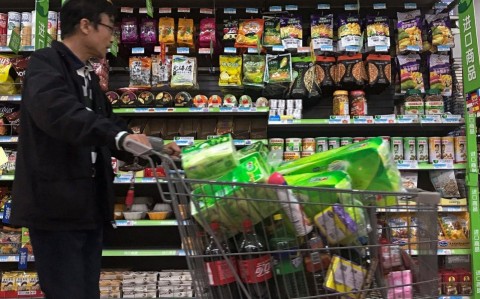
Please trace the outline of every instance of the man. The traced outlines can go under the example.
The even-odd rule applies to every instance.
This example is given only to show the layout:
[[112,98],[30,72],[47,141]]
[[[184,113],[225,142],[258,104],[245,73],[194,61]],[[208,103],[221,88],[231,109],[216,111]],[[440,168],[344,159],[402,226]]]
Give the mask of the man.
[[[29,228],[40,284],[48,299],[99,299],[99,281],[101,262],[103,225],[112,219],[114,199],[111,155],[119,156],[126,140],[135,140],[145,145],[151,146],[146,136],[129,134],[123,121],[113,115],[111,107],[100,89],[98,76],[91,72],[88,60],[93,57],[104,58],[111,44],[115,11],[111,3],[106,0],[68,0],[61,9],[62,21],[61,26],[63,43],[53,42],[52,47],[39,50],[32,54],[26,74],[22,97],[21,130],[19,140],[15,180],[13,186],[12,212],[10,220],[12,224]],[[179,154],[179,147],[171,144],[168,148],[173,156]]]

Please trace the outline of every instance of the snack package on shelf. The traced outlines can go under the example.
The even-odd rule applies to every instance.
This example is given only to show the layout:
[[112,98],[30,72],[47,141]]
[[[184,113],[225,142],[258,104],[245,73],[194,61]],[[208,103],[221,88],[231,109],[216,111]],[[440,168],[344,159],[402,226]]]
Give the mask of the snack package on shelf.
[[440,91],[441,95],[446,96],[452,96],[452,84],[453,80],[449,55],[443,55],[431,54],[429,59],[430,81],[430,89],[436,89]]
[[[313,155],[293,161],[285,163],[275,170],[284,175],[291,175],[318,172],[322,172],[332,170],[342,170],[347,172],[350,176],[352,180],[352,188],[362,190],[402,191],[401,176],[393,159],[388,142],[385,142],[379,137],[356,143],[325,152],[317,153]],[[396,200],[390,197],[386,197],[376,203],[380,205],[388,205],[395,204]]]
[[336,68],[339,85],[343,88],[350,88],[363,87],[368,78],[367,79],[367,74],[365,69],[365,65],[362,58],[362,54],[357,54],[350,56],[346,55],[338,57],[337,62]]
[[431,181],[436,191],[440,193],[442,197],[449,198],[458,198],[460,195],[457,183],[455,177],[455,172],[452,170],[433,170],[429,172]]
[[231,86],[238,87],[242,86],[242,56],[236,55],[232,56],[228,55],[220,55],[219,60],[220,73],[219,80],[219,86]]
[[245,47],[258,48],[261,42],[264,26],[264,19],[248,19],[240,21],[239,30],[236,39],[235,43],[235,47],[240,48]]
[[367,16],[367,25],[366,29],[367,33],[367,46],[370,48],[375,49],[375,47],[380,46],[390,48],[390,34],[389,21],[388,17],[384,16]]
[[175,43],[175,36],[174,32],[175,26],[174,19],[169,17],[161,17],[159,20],[158,26],[159,38],[159,42],[164,44],[167,45],[174,45]]
[[152,58],[150,57],[130,57],[129,61],[130,73],[130,87],[151,87],[151,82],[150,80],[151,76]]
[[329,47],[333,47],[333,25],[334,21],[333,14],[329,14],[324,16],[315,15],[311,15],[311,25],[310,30],[311,34],[311,38],[313,45],[313,49],[320,49],[325,46]]
[[366,61],[368,77],[368,83],[370,87],[385,87],[390,85],[392,80],[392,74],[391,59],[392,59],[390,55],[385,55],[371,54],[367,56]]
[[292,82],[293,75],[292,74],[292,58],[290,53],[286,54],[275,55],[267,54],[266,57],[266,64],[267,68],[266,69],[264,82],[268,83],[288,83]]
[[122,44],[133,44],[137,43],[139,39],[138,31],[138,25],[137,20],[138,19],[134,18],[129,17],[131,18],[124,18],[122,19],[121,30],[121,40]]
[[340,52],[345,50],[349,47],[353,47],[359,51],[362,45],[360,44],[362,33],[362,28],[360,19],[358,15],[352,15],[348,16],[344,15],[340,15],[338,18],[338,38],[339,38],[337,47]]
[[446,46],[452,48],[455,46],[454,39],[451,28],[450,19],[449,14],[441,14],[431,15],[427,14],[425,18],[429,27],[430,38],[433,46]]
[[398,21],[397,25],[398,31],[398,39],[397,39],[399,51],[400,53],[404,53],[408,51],[414,51],[418,52],[423,49],[422,32],[422,21],[421,14],[420,10],[415,10],[403,13],[398,11],[397,15]]
[[419,90],[421,93],[425,93],[424,80],[421,70],[421,60],[420,55],[416,54],[411,54],[407,55],[400,55],[397,57],[399,65],[400,71],[400,78],[401,82],[400,85],[402,93],[406,93],[408,90],[413,89]]
[[194,26],[194,22],[193,19],[181,18],[178,19],[177,36],[177,42],[178,46],[182,46],[192,48],[194,47],[194,38],[193,38],[195,30]]
[[152,55],[152,87],[160,87],[168,85],[170,82],[172,71],[172,56],[167,56],[163,59],[158,55]]
[[316,79],[315,68],[311,57],[292,57],[292,67],[294,76],[290,91],[290,97],[295,98],[320,97],[318,85],[315,83]]
[[266,63],[265,56],[261,55],[243,54],[243,84],[246,86],[263,87],[264,74],[266,67]]
[[147,18],[143,18],[140,27],[140,41],[142,45],[156,45],[158,41],[157,27],[158,29],[157,21],[152,19]]
[[283,47],[287,50],[290,49],[297,49],[302,46],[303,31],[302,30],[302,21],[300,17],[296,17],[292,16],[293,17],[280,17],[280,35],[282,42]]
[[239,24],[238,20],[230,19],[224,19],[223,22],[223,32],[222,43],[226,46],[233,46],[235,42],[238,32],[239,28]]
[[317,64],[316,72],[317,80],[320,82],[321,88],[328,88],[332,89],[336,84],[336,80],[333,79],[336,78],[336,61],[335,57],[327,56],[316,56],[316,66]]
[[217,43],[216,36],[216,23],[214,18],[205,18],[200,21],[199,46],[199,47],[204,48],[211,48],[209,47],[215,48]]
[[18,93],[17,88],[12,77],[10,75],[10,70],[12,67],[12,59],[14,56],[6,54],[1,54],[0,57],[0,94],[5,95],[10,95]]
[[282,45],[281,33],[280,22],[280,18],[276,17],[265,16],[264,18],[265,22],[264,24],[265,28],[264,27],[263,41],[263,45],[267,47]]
[[181,55],[173,55],[172,62],[172,68],[171,87],[193,87],[197,85],[196,79],[197,69],[197,62],[196,58],[188,57]]

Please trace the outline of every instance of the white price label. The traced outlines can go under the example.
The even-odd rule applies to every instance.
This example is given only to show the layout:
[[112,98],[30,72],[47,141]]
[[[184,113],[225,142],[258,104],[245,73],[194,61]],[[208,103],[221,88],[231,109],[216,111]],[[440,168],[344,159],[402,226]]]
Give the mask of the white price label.
[[201,14],[213,14],[213,9],[209,8],[201,8],[200,11]]
[[132,54],[143,54],[145,53],[145,49],[142,47],[135,47],[133,48],[132,49]]
[[8,101],[9,97],[10,96],[0,96],[0,101]]
[[397,123],[418,123],[419,119],[418,115],[398,115],[397,118]]
[[400,169],[418,169],[418,161],[414,160],[398,160],[397,163],[397,168]]
[[210,48],[199,48],[199,49],[198,53],[201,54],[211,54]]
[[376,115],[375,118],[375,123],[384,124],[391,124],[396,123],[395,115],[393,114],[389,115]]
[[318,4],[317,7],[318,10],[329,10],[331,8],[330,4]]
[[288,11],[298,11],[298,5],[286,5],[285,10]]
[[420,46],[416,45],[408,45],[407,48],[408,51],[417,52],[421,51],[420,50]]
[[121,13],[128,13],[130,14],[134,12],[134,9],[131,7],[121,7]]
[[358,5],[356,4],[345,4],[344,7],[345,10],[348,11],[358,10]]
[[443,115],[442,116],[442,123],[462,123],[462,116],[460,115],[451,115],[445,114]]
[[329,124],[350,124],[350,116],[348,115],[342,115],[340,116],[330,116],[329,120]]
[[448,7],[448,3],[442,2],[436,2],[434,5],[434,9],[438,10],[442,10]]
[[281,12],[282,10],[282,6],[270,6],[269,9],[270,12]]
[[417,4],[415,3],[404,3],[404,8],[407,9],[417,9]]
[[248,53],[253,54],[257,54],[258,52],[258,48],[248,48]]
[[236,14],[236,8],[224,8],[224,14]]
[[276,45],[272,47],[272,51],[278,52],[282,52],[286,50],[285,49],[283,46],[279,45]]
[[258,14],[259,12],[258,8],[246,8],[246,13],[253,14]]
[[178,8],[177,12],[178,11],[180,13],[190,13],[190,8]]
[[321,51],[329,51],[329,52],[333,51],[333,46],[331,45],[321,45],[320,48]]
[[435,169],[453,169],[453,160],[434,160],[433,167]]
[[225,47],[224,49],[224,53],[231,54],[236,54],[237,50],[235,47]]
[[298,47],[297,53],[308,53],[312,50],[308,47],[300,47],[299,49]]
[[359,52],[360,48],[359,46],[351,45],[345,47],[345,51],[350,52]]
[[188,146],[193,145],[195,140],[194,137],[180,137],[176,136],[178,137],[174,137],[174,142],[179,146]]
[[143,7],[139,8],[139,13],[142,14],[146,14],[147,12],[147,8],[146,7]]
[[177,54],[188,54],[190,53],[190,49],[187,47],[178,47],[177,50]]
[[353,123],[356,124],[372,124],[374,123],[374,119],[373,116],[354,116],[353,119]]
[[375,46],[375,52],[388,52],[389,49],[388,46]]
[[[161,53],[161,46],[155,46],[154,48],[154,52],[157,53]],[[168,52],[168,47],[165,47],[165,52]]]
[[386,3],[374,3],[373,6],[374,10],[385,10],[386,8]]
[[172,12],[172,8],[166,7],[162,7],[164,8],[159,8],[159,13],[162,14],[171,14]]
[[451,47],[447,45],[438,45],[437,48],[438,52],[447,52],[451,51]]
[[440,123],[442,122],[441,115],[422,115],[421,118],[421,123]]

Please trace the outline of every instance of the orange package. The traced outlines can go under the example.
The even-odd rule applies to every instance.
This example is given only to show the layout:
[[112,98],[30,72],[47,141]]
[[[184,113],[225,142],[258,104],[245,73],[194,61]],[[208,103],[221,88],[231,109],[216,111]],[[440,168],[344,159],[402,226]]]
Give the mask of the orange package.
[[242,20],[240,24],[238,34],[235,43],[235,47],[239,48],[243,47],[247,47],[256,48],[260,43],[264,29],[264,19],[249,19],[247,20]]

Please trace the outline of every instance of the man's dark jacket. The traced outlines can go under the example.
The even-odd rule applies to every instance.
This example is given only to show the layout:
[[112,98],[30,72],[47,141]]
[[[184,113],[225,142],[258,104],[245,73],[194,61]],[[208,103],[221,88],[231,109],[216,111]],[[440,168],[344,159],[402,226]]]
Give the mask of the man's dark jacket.
[[[51,47],[39,50],[32,54],[26,74],[22,95],[20,129],[15,178],[13,185],[11,223],[15,225],[38,229],[59,230],[94,229],[113,216],[113,173],[111,165],[112,152],[116,150],[115,137],[119,132],[127,130],[125,122],[113,115],[111,107],[100,88],[98,77],[92,72],[93,111],[89,111],[86,107],[83,90],[84,79],[77,74],[77,69],[84,64],[62,43],[54,42]],[[98,153],[96,164],[92,164],[92,149]]]

